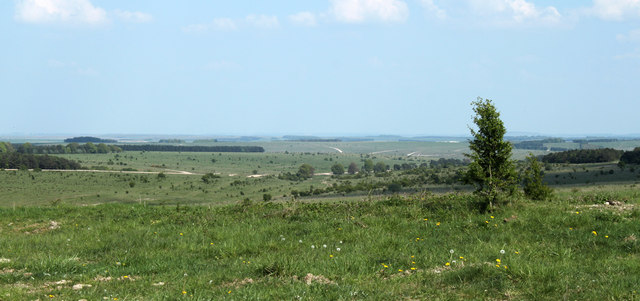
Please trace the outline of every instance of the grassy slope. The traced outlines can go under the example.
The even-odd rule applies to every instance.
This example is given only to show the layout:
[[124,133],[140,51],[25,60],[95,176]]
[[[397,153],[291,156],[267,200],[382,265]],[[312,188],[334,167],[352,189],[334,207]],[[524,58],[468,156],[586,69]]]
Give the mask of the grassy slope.
[[[0,209],[0,232],[4,241],[0,245],[0,297],[8,300],[45,299],[50,295],[57,299],[74,300],[81,299],[138,300],[300,299],[304,300],[353,299],[387,300],[394,299],[507,299],[554,300],[564,298],[586,300],[638,298],[640,278],[640,244],[635,240],[640,234],[638,191],[617,189],[610,191],[582,192],[561,192],[553,202],[537,203],[521,201],[491,214],[473,211],[471,195],[416,196],[355,202],[295,203],[268,203],[206,207],[146,207],[138,205],[110,204],[87,207],[53,207]],[[623,201],[627,206],[591,206],[608,199]],[[323,277],[307,285],[305,278],[308,273]],[[79,290],[71,289],[76,283],[93,285]],[[59,224],[59,228],[52,227],[52,220]]]

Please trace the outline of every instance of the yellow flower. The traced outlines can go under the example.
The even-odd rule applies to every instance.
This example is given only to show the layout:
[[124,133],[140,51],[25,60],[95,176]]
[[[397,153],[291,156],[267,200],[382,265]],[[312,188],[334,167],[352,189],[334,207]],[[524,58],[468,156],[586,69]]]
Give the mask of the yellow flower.
[[517,251],[515,251],[515,254],[519,254],[519,252]]
[[605,238],[609,238],[609,236],[607,235],[605,235]]
[[230,290],[229,289],[228,294],[231,294],[232,291]]
[[385,268],[388,268],[388,266],[383,264],[384,269]]
[[500,259],[496,259],[496,262],[501,263],[501,260]]
[[187,294],[187,292],[183,290],[182,292],[183,296],[185,294]]
[[399,272],[403,272],[403,270],[401,269],[398,270]]
[[415,261],[412,261],[412,264],[415,264]]
[[330,257],[331,258],[333,258],[335,256],[331,254]]
[[55,296],[51,294],[47,296],[49,296],[49,298],[54,298]]
[[416,268],[414,267],[412,267],[411,270],[416,270]]
[[129,277],[126,275],[122,277],[125,278],[125,279]]
[[461,256],[458,258],[463,259],[465,258]]
[[579,211],[576,211],[575,214],[579,214]]
[[597,233],[595,230],[593,231],[592,232],[593,235],[597,235]]
[[181,236],[183,236],[183,233],[178,234]]
[[486,221],[484,222],[487,224],[490,222]]
[[442,223],[438,222],[437,221],[436,226],[438,226]]
[[501,266],[498,264],[494,265],[499,268]]
[[506,269],[508,269],[508,267],[506,266],[503,267]]
[[414,258],[413,254],[411,257],[412,258]]
[[490,216],[491,219],[494,219],[494,216]]
[[446,265],[444,266],[450,266],[450,263],[448,262],[444,264]]
[[428,221],[428,219],[426,218],[424,218],[424,221]]

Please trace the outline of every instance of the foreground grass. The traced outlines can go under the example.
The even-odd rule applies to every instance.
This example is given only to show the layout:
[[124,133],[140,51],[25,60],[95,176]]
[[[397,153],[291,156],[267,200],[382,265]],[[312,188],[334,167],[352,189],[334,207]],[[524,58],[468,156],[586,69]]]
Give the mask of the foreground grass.
[[[80,300],[158,300],[283,299],[317,300],[478,299],[583,300],[636,299],[640,290],[640,244],[636,241],[640,233],[640,210],[636,192],[629,191],[618,193],[609,192],[591,197],[592,191],[577,197],[562,196],[552,202],[538,203],[518,201],[495,212],[485,213],[475,211],[471,195],[421,195],[356,202],[302,203],[298,202],[242,204],[211,207],[146,207],[139,205],[106,204],[89,207],[35,207],[0,210],[0,300]],[[602,205],[602,199],[623,202],[615,205]]]

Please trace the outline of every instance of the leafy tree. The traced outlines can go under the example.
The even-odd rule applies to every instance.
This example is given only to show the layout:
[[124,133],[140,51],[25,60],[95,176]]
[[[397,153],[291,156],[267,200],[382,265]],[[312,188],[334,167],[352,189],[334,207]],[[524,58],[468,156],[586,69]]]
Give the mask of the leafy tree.
[[335,163],[331,168],[332,173],[335,175],[340,175],[344,174],[345,170],[343,165],[339,163]]
[[377,173],[386,172],[388,169],[390,167],[383,162],[378,162],[374,165],[373,169],[375,173]]
[[272,195],[270,194],[263,194],[263,201],[267,202],[272,200]]
[[465,154],[465,156],[472,160],[463,179],[466,183],[475,185],[476,189],[476,194],[481,196],[487,203],[490,209],[503,194],[514,195],[517,185],[517,177],[513,161],[511,159],[512,144],[504,140],[506,129],[500,118],[500,114],[496,109],[491,100],[479,98],[473,103],[475,115],[473,120],[478,130],[470,129],[473,139],[469,142],[470,154]]
[[307,179],[313,177],[314,173],[314,168],[310,165],[305,163],[300,166],[298,172],[297,171],[297,176],[303,179]]
[[538,161],[536,157],[531,154],[526,158],[528,165],[524,171],[523,186],[524,192],[526,196],[534,200],[545,200],[549,198],[552,193],[552,189],[547,186],[542,180],[543,173],[541,164]]
[[359,169],[356,163],[352,162],[348,167],[348,173],[352,175],[357,173],[359,170]]
[[364,162],[363,170],[367,172],[372,172],[374,168],[374,165],[373,160],[369,159],[366,159]]

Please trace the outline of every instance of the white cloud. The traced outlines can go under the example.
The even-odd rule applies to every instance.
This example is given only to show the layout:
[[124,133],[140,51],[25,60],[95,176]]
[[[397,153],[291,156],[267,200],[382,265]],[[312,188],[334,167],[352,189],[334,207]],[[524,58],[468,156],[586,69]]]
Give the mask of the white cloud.
[[212,22],[205,24],[193,24],[186,26],[182,28],[184,32],[192,33],[199,32],[203,32],[211,30],[220,31],[229,31],[236,30],[237,26],[235,21],[229,18],[215,18]]
[[246,17],[245,20],[247,23],[256,27],[262,28],[271,29],[279,27],[279,22],[277,16],[257,15],[251,14]]
[[640,17],[640,0],[593,0],[593,6],[587,9],[587,13],[595,16],[605,20],[621,21],[627,18],[636,17]]
[[134,12],[118,10],[115,10],[114,13],[118,18],[129,22],[140,23],[152,22],[153,18],[150,14],[139,12]]
[[21,0],[16,3],[15,19],[29,23],[57,23],[55,22],[70,23],[100,24],[108,22],[107,14],[105,10],[99,7],[94,6],[89,0]]
[[306,26],[316,26],[317,24],[317,20],[316,15],[310,12],[300,12],[296,14],[294,14],[289,16],[289,20],[294,23],[299,25]]
[[446,19],[447,17],[446,11],[437,6],[434,2],[434,0],[421,0],[421,2],[422,6],[426,8],[427,11],[435,16],[439,19]]
[[385,22],[401,22],[406,20],[409,14],[409,11],[406,2],[399,0],[331,0],[332,4],[330,11],[331,13],[338,21],[350,23],[361,23],[371,20]]
[[631,41],[631,42],[640,41],[640,28],[638,29],[632,30],[627,34],[618,34],[616,37],[618,41],[624,42]]
[[[536,7],[534,3],[523,0],[468,0],[474,13],[491,16],[496,23],[550,25],[559,23],[562,17],[556,8],[552,6],[541,8]],[[500,19],[495,17],[501,17],[507,19]]]

